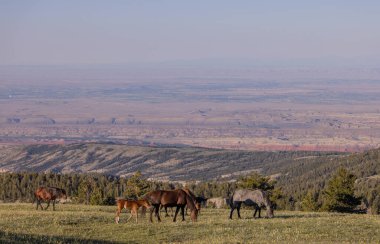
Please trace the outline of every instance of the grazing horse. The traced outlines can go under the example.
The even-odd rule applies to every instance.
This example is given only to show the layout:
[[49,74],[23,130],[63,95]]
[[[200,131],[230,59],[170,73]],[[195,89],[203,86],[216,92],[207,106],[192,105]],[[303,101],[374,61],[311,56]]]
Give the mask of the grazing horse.
[[272,219],[273,215],[273,208],[272,204],[269,199],[268,193],[264,191],[259,189],[255,190],[241,189],[235,191],[230,200],[230,205],[231,209],[230,216],[229,218],[232,219],[233,212],[236,208],[238,213],[238,217],[241,218],[240,213],[240,208],[242,203],[243,203],[248,206],[254,206],[255,210],[254,217],[256,216],[257,211],[259,211],[259,217],[261,217],[260,215],[261,207],[266,207],[267,213],[267,217]]
[[135,216],[136,224],[138,221],[138,209],[141,207],[145,208],[149,208],[152,206],[145,200],[130,200],[120,199],[116,201],[117,207],[117,208],[115,220],[116,223],[119,223],[120,217],[119,217],[121,212],[124,208],[130,210],[130,216],[127,220],[127,222],[133,217],[131,216]]
[[[183,190],[191,197],[196,208],[198,212],[199,215],[201,207],[201,206],[200,202],[197,202],[197,198],[194,193],[187,188],[183,188],[185,189],[181,189]],[[186,207],[186,215],[188,215],[187,212],[188,207]]]
[[56,199],[62,199],[60,198],[67,199],[66,191],[63,189],[58,188],[54,187],[39,187],[35,192],[35,198],[37,201],[37,211],[39,206],[41,207],[41,210],[43,210],[43,208],[41,202],[42,201],[47,201],[47,205],[45,209],[46,211],[50,205],[50,201],[53,201],[53,212],[55,209],[55,205]]
[[185,220],[184,216],[184,212],[185,206],[188,206],[191,212],[190,216],[192,221],[196,221],[197,217],[198,211],[191,196],[181,189],[174,190],[158,190],[150,192],[145,195],[144,199],[148,201],[153,207],[150,212],[150,221],[153,222],[152,215],[154,210],[158,221],[160,222],[161,220],[159,213],[160,206],[169,207],[176,207],[176,211],[173,220],[174,223],[178,214],[179,210],[181,210],[182,217],[182,221]]

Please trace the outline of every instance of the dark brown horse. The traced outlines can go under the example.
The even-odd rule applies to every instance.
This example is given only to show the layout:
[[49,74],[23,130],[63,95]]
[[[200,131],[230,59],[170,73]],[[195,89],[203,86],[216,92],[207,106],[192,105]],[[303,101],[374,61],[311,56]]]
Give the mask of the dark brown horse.
[[176,207],[175,216],[174,214],[173,222],[175,222],[178,214],[179,210],[181,210],[182,218],[183,222],[185,218],[184,210],[187,205],[191,212],[190,216],[193,222],[197,220],[198,211],[195,205],[192,197],[182,189],[178,189],[176,190],[171,190],[167,191],[163,190],[159,190],[153,191],[145,195],[144,199],[146,199],[153,207],[150,212],[150,221],[153,222],[152,215],[154,210],[158,221],[162,221],[159,215],[160,206],[169,207]]
[[[198,201],[198,199],[192,191],[191,192],[188,188],[184,188],[181,190],[184,190],[192,199],[194,203],[196,208],[198,211],[198,215],[200,214],[201,206],[201,201]],[[165,215],[165,217],[169,217],[170,215],[168,213],[168,207],[166,206],[161,205],[160,208],[161,211],[164,207]],[[186,207],[186,215],[188,215],[187,211],[188,207]],[[171,208],[172,210],[172,207]]]
[[53,187],[39,187],[35,192],[35,197],[37,201],[37,211],[39,206],[41,207],[41,210],[43,210],[43,208],[41,202],[43,201],[47,201],[47,205],[45,209],[46,211],[50,205],[50,202],[53,201],[53,210],[55,210],[55,205],[56,199],[67,199],[66,191],[64,189]]

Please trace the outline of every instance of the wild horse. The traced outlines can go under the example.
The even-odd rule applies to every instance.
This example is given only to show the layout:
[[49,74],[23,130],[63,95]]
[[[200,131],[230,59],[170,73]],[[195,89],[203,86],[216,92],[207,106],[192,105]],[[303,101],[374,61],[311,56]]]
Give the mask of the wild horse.
[[181,210],[182,218],[183,222],[185,220],[185,216],[184,211],[187,205],[191,212],[190,216],[193,222],[197,220],[198,211],[194,203],[194,199],[187,193],[181,189],[176,190],[158,190],[150,192],[145,195],[144,199],[148,201],[153,207],[150,212],[150,221],[153,222],[152,215],[154,210],[158,221],[162,221],[159,214],[160,206],[167,207],[176,207],[175,216],[174,214],[173,222],[175,222],[178,214],[179,210]]
[[267,215],[268,219],[273,217],[273,206],[269,199],[268,193],[264,191],[259,189],[255,190],[241,189],[235,191],[230,200],[230,205],[231,209],[230,216],[229,218],[232,219],[233,212],[236,208],[237,210],[239,219],[240,217],[241,219],[240,212],[241,204],[243,203],[248,206],[253,206],[255,207],[255,211],[253,217],[257,217],[256,216],[257,211],[259,211],[259,217],[261,217],[260,214],[261,208],[265,206],[267,211]]
[[41,202],[43,201],[47,201],[47,205],[45,209],[46,211],[50,205],[50,202],[53,201],[53,210],[55,210],[55,205],[56,199],[60,199],[62,198],[67,199],[66,191],[63,189],[55,187],[39,187],[35,192],[35,198],[37,201],[37,211],[39,206],[41,207],[41,210],[43,210],[43,208]]
[[131,215],[130,216],[127,220],[128,221],[133,217],[131,216],[135,216],[135,218],[136,224],[138,221],[138,210],[140,207],[144,208],[143,211],[145,211],[145,208],[149,208],[151,207],[149,203],[145,200],[134,200],[118,199],[116,205],[117,203],[117,208],[116,215],[115,219],[116,223],[119,223],[120,217],[119,217],[121,212],[123,208],[130,210]]

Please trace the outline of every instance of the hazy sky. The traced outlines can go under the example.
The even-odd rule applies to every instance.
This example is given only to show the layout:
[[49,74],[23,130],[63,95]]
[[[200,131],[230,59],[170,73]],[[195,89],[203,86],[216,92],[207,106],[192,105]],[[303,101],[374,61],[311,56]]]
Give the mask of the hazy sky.
[[92,64],[162,62],[171,61],[196,60],[249,60],[272,63],[309,61],[319,63],[341,62],[351,64],[380,64],[380,1],[320,0],[248,1],[198,0],[170,0],[102,1],[88,0],[36,1],[0,0],[0,64]]

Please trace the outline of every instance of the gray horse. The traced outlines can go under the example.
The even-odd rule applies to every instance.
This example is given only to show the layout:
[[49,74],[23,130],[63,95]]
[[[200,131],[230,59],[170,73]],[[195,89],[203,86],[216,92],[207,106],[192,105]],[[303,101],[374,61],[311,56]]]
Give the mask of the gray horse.
[[243,203],[248,206],[252,206],[255,207],[254,217],[256,217],[256,214],[258,210],[259,212],[259,217],[261,217],[261,208],[265,206],[267,211],[267,215],[268,219],[273,217],[273,208],[272,204],[269,199],[268,193],[264,191],[259,189],[255,190],[241,189],[235,191],[230,200],[230,204],[231,210],[230,215],[230,219],[232,219],[233,212],[236,208],[237,210],[239,219],[240,217],[241,219],[240,212],[241,204]]

